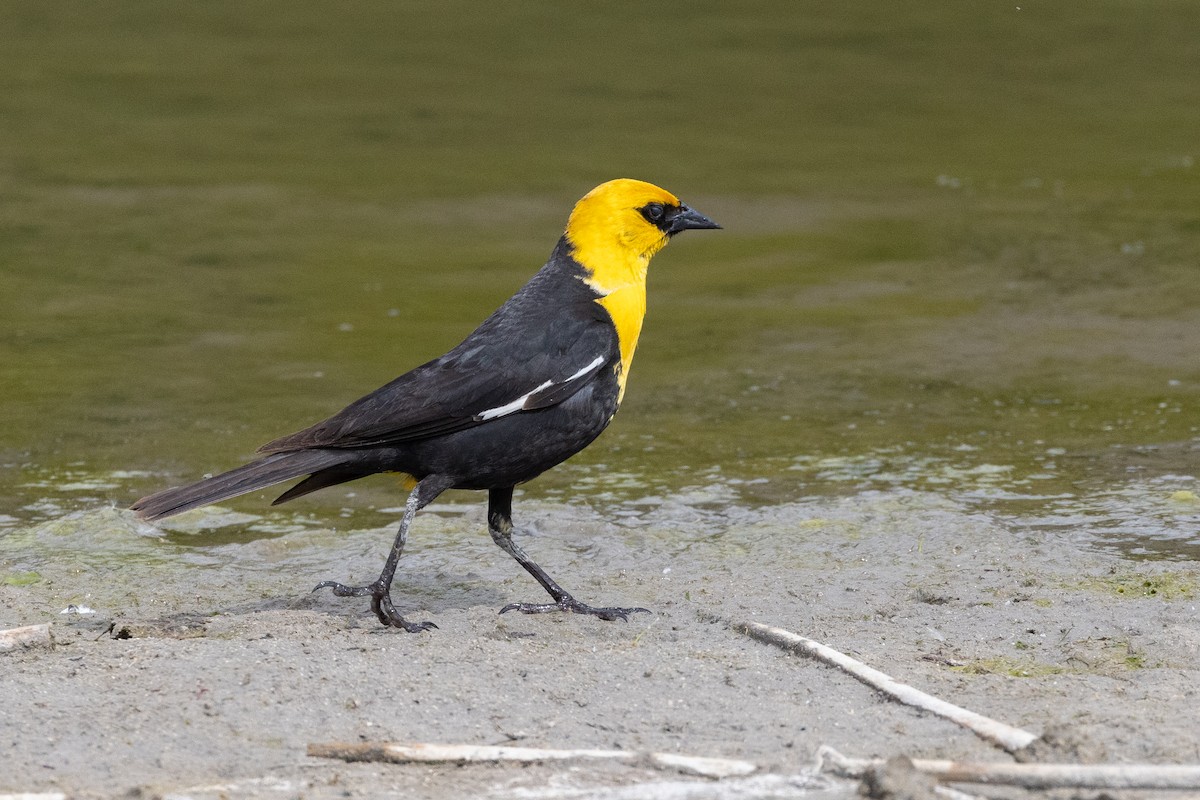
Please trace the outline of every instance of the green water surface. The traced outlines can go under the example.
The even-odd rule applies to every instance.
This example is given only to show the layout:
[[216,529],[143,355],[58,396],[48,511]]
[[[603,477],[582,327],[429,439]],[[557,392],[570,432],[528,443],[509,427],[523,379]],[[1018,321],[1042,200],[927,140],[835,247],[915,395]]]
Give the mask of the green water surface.
[[[125,505],[145,493],[240,464],[260,443],[308,424],[456,343],[543,263],[576,199],[598,182],[626,175],[660,183],[726,227],[679,237],[651,266],[650,310],[624,406],[611,430],[588,451],[527,487],[528,495],[580,499],[605,509],[693,492],[723,503],[774,503],[834,492],[930,490],[1030,526],[1120,545],[1131,553],[1200,556],[1197,435],[1200,419],[1200,6],[1190,2],[786,3],[504,3],[0,3],[0,534],[101,504]],[[379,477],[282,510],[328,524],[383,524],[403,499],[393,482]],[[266,494],[228,504],[261,513]]]

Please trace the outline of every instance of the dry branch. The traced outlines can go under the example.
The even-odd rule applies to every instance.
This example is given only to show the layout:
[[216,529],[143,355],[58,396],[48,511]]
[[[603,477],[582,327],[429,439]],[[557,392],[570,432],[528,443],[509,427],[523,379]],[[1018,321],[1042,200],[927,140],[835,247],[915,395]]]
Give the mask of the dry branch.
[[532,763],[548,761],[591,759],[638,763],[704,777],[719,778],[749,775],[758,769],[753,763],[739,760],[690,756],[664,753],[644,753],[616,750],[564,749],[419,743],[336,743],[309,743],[307,750],[309,756],[355,761],[398,763],[439,763],[504,762]]
[[[1108,764],[1101,765],[1058,763],[1004,763],[958,762],[943,760],[913,759],[912,764],[917,771],[930,775],[942,782],[1017,786],[1028,789],[1077,788],[1082,789],[1200,790],[1200,765]],[[848,758],[832,748],[823,745],[818,752],[818,761],[839,776],[859,779],[869,770],[883,767],[886,762],[880,759],[862,759]]]
[[52,641],[49,624],[40,624],[15,628],[0,631],[0,652],[16,649],[20,647],[47,647],[51,645]]
[[1012,753],[1026,747],[1038,738],[1035,734],[1008,725],[939,699],[898,681],[883,673],[853,658],[816,641],[783,629],[754,622],[727,622],[733,629],[770,644],[811,657],[846,671],[857,679],[905,704],[942,716],[972,731],[984,739]]

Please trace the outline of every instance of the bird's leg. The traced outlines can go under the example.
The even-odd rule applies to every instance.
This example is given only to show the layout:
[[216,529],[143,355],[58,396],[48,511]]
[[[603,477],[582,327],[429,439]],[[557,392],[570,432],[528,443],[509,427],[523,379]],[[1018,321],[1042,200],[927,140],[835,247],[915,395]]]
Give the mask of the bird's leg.
[[630,608],[608,607],[600,608],[592,607],[578,601],[560,586],[512,540],[511,504],[513,487],[489,490],[489,507],[488,514],[489,530],[494,542],[519,563],[537,580],[553,599],[553,603],[536,604],[532,603],[512,603],[502,608],[499,613],[515,610],[528,614],[560,611],[597,616],[605,620],[628,620],[628,615],[637,612],[649,613],[648,609],[638,607]]
[[382,571],[376,581],[364,586],[350,586],[334,581],[325,581],[314,587],[313,592],[323,588],[331,588],[335,595],[341,597],[370,596],[372,610],[383,625],[400,628],[411,633],[424,631],[438,627],[432,622],[413,623],[404,619],[395,608],[390,595],[390,588],[398,563],[406,542],[409,528],[417,512],[438,496],[446,488],[430,477],[420,481],[410,494],[399,529]]

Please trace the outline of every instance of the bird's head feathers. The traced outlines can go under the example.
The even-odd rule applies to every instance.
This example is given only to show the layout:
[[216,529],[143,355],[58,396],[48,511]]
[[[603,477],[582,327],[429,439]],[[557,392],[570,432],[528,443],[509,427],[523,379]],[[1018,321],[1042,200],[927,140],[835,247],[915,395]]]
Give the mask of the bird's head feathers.
[[718,228],[717,224],[686,206],[673,194],[653,184],[633,179],[616,179],[597,186],[577,203],[568,221],[566,235],[571,244],[573,257],[590,272],[589,283],[603,295],[632,283],[644,282],[647,265],[653,255],[663,248],[674,234],[689,228]]

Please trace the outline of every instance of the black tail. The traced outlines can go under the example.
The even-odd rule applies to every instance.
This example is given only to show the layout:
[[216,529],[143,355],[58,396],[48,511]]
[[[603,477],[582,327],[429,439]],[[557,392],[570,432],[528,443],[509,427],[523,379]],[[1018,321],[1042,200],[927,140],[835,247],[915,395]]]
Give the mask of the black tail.
[[143,519],[154,520],[227,499],[301,476],[306,475],[343,464],[349,455],[346,451],[326,450],[301,450],[274,454],[221,474],[190,485],[161,491],[138,500],[130,507]]
[[286,491],[272,501],[271,506],[277,505],[318,490],[343,483],[363,477],[366,473],[361,470],[339,469],[335,467],[315,473]]

